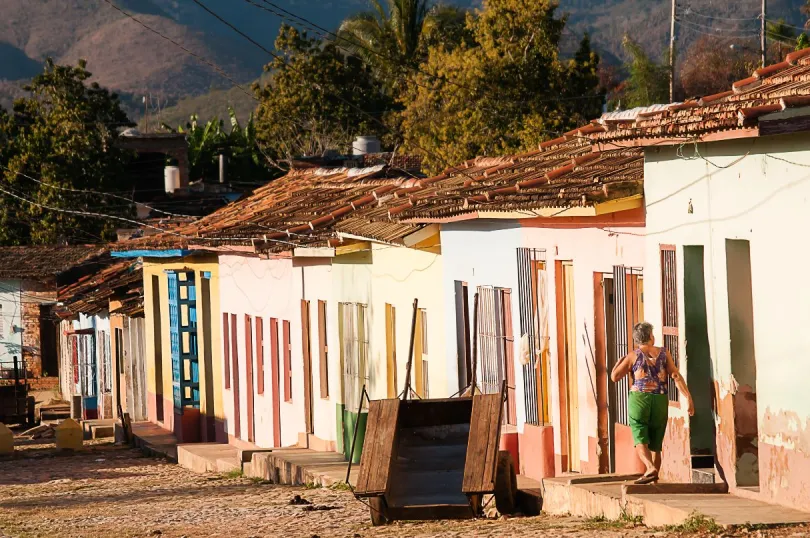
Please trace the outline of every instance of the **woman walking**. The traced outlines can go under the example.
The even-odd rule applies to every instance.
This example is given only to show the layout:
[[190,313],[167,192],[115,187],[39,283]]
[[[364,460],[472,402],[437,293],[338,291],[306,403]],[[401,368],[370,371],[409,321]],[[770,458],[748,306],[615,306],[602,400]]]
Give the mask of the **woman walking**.
[[669,376],[673,379],[681,395],[681,406],[685,406],[690,417],[695,413],[691,395],[684,379],[675,365],[668,349],[654,346],[653,326],[645,321],[634,326],[633,337],[636,349],[616,363],[611,373],[612,382],[616,382],[630,374],[631,380],[628,407],[629,420],[636,451],[639,457],[646,467],[644,475],[635,482],[639,484],[648,484],[658,481],[662,458],[662,447],[667,425],[669,401],[667,393]]

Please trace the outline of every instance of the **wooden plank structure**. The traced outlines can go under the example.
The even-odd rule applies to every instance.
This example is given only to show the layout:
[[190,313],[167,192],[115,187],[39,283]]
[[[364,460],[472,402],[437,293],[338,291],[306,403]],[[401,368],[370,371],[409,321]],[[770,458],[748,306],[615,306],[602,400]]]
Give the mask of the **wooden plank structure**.
[[475,394],[475,380],[470,391],[474,395],[445,399],[408,399],[412,392],[410,385],[419,301],[415,300],[405,387],[401,399],[369,401],[369,411],[358,480],[354,491],[355,497],[368,497],[372,521],[375,526],[396,520],[453,519],[473,518],[481,515],[483,494],[494,493],[499,511],[512,514],[517,490],[515,472],[510,455],[499,453],[499,442],[507,383],[502,383],[500,392],[493,394]]
[[474,396],[470,424],[469,441],[467,447],[466,460],[462,492],[466,494],[493,492],[495,487],[497,460],[501,427],[502,393],[478,395]]
[[388,399],[370,402],[366,434],[355,495],[370,498],[373,521],[377,524],[394,520],[451,519],[473,518],[480,515],[483,494],[495,493],[498,468],[500,427],[504,400],[502,393],[445,399],[411,400]]
[[401,401],[397,399],[376,400],[370,403],[367,424],[365,448],[362,453],[358,480],[355,490],[355,494],[365,496],[385,495],[389,490],[390,478],[396,444],[397,424]]

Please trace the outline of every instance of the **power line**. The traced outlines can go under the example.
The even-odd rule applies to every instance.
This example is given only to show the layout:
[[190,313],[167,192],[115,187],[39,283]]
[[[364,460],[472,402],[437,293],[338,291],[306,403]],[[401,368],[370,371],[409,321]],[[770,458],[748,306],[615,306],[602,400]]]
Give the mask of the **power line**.
[[150,27],[134,16],[118,6],[110,0],[103,0],[109,5],[116,10],[140,25],[144,28],[185,51],[185,52],[213,69],[224,78],[230,82],[248,96],[258,101],[258,98],[252,93],[247,90],[237,82],[221,68],[212,62],[195,53],[176,41],[160,32]]
[[704,30],[708,30],[710,32],[702,32],[711,35],[725,36],[730,34],[720,33],[721,32],[733,32],[739,35],[743,35],[740,32],[751,33],[756,36],[760,34],[758,30],[737,29],[723,28],[702,24],[680,19],[676,19],[676,23],[687,26],[687,28],[692,27]]
[[711,15],[702,13],[695,10],[690,6],[686,6],[688,7],[684,10],[684,14],[689,15],[693,15],[704,18],[709,19],[714,19],[730,21],[759,21],[761,17],[760,16],[746,17],[729,17],[717,15]]
[[172,217],[189,218],[197,218],[191,215],[182,214],[165,211],[158,209],[144,203],[136,202],[133,200],[116,194],[86,189],[77,189],[55,185],[37,179],[20,172],[16,172],[1,164],[0,166],[7,171],[35,182],[40,185],[50,188],[63,191],[99,195],[125,201],[131,204],[143,207],[152,211]]

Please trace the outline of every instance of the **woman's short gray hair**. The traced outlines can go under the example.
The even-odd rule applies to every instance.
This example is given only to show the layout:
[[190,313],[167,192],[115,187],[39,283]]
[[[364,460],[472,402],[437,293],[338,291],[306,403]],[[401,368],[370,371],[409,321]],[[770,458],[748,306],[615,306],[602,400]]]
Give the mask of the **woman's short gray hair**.
[[640,322],[634,326],[633,331],[633,336],[634,342],[638,345],[646,343],[652,340],[653,334],[653,327],[651,323],[645,322]]

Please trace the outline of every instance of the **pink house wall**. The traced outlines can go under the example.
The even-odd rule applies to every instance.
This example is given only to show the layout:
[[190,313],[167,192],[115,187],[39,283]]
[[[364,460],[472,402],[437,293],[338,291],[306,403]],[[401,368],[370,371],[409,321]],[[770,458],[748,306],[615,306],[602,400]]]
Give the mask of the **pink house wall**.
[[[600,280],[599,274],[612,274],[614,265],[624,265],[629,268],[643,268],[645,260],[644,217],[643,208],[594,218],[522,219],[522,247],[545,249],[547,273],[547,296],[551,358],[550,379],[551,424],[545,425],[545,431],[538,431],[529,424],[522,430],[520,451],[523,462],[542,454],[540,465],[524,465],[527,474],[549,474],[548,444],[552,445],[555,473],[562,471],[568,455],[563,446],[561,434],[562,417],[560,380],[564,379],[559,367],[561,363],[558,352],[557,313],[555,305],[556,285],[561,276],[556,273],[556,261],[572,261],[574,276],[574,312],[576,319],[578,412],[580,469],[584,473],[599,473],[599,411],[597,403],[598,384],[603,381],[605,390],[610,380],[604,378],[604,356],[598,356],[597,342],[605,328],[596,327],[596,298],[602,291],[595,289],[595,282]],[[637,460],[632,450],[632,443],[628,443],[618,432],[615,443],[617,467],[634,468]],[[599,368],[603,373],[601,378],[596,378]],[[553,437],[553,442],[549,443],[549,436]],[[522,379],[521,367],[518,378]]]

